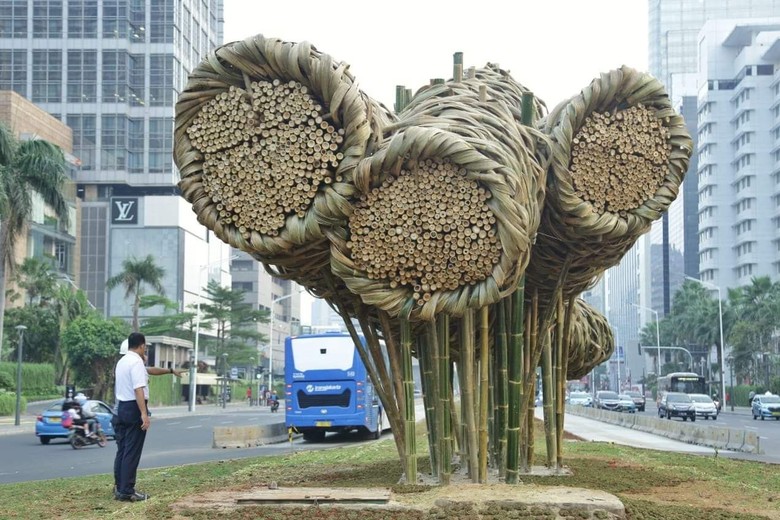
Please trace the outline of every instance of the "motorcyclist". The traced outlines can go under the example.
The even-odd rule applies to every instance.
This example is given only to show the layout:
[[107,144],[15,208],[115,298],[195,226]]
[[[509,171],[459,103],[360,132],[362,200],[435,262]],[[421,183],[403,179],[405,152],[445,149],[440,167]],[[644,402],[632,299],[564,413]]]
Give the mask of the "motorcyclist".
[[[87,404],[87,398],[82,394],[78,394],[75,399],[80,408],[81,421],[83,422],[85,436],[90,437],[94,437],[97,430],[97,419],[95,414]],[[80,423],[74,420],[76,424]]]
[[269,403],[271,407],[271,411],[275,411],[277,410],[279,406],[279,402],[277,394],[274,391],[269,398]]

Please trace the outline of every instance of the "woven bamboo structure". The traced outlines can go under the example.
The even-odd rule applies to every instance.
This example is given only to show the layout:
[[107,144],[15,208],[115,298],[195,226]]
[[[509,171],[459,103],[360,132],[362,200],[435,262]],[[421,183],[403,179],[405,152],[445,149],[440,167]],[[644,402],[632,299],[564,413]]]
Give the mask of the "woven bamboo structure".
[[477,309],[496,302],[514,291],[518,279],[529,260],[532,241],[538,227],[540,207],[544,194],[544,167],[536,158],[537,147],[544,146],[544,135],[520,124],[523,87],[499,69],[490,67],[476,72],[471,78],[430,86],[418,93],[396,123],[386,128],[387,136],[373,155],[362,160],[356,169],[355,184],[362,196],[345,230],[332,240],[332,269],[363,302],[397,316],[428,321],[441,312],[460,317],[466,309]]
[[594,368],[609,358],[615,350],[615,341],[612,328],[606,318],[581,299],[574,299],[573,321],[570,342],[568,346],[566,380],[580,379],[585,376]]
[[350,200],[354,194],[353,175],[356,164],[381,137],[381,128],[394,119],[383,107],[366,96],[358,88],[346,64],[337,61],[306,43],[292,43],[259,35],[219,47],[194,70],[177,103],[174,159],[181,173],[180,188],[184,197],[191,202],[200,222],[215,232],[219,238],[269,264],[282,264],[282,272],[300,271],[303,283],[330,263],[323,228],[346,218],[352,211]]
[[640,235],[648,231],[652,222],[658,219],[676,197],[692,152],[692,143],[681,116],[676,114],[662,85],[654,78],[625,66],[597,78],[577,96],[556,106],[538,126],[552,139],[550,166],[547,181],[548,190],[537,242],[527,272],[528,286],[539,289],[540,295],[548,295],[566,259],[571,261],[565,287],[565,297],[575,296],[590,287],[607,268],[616,265]]

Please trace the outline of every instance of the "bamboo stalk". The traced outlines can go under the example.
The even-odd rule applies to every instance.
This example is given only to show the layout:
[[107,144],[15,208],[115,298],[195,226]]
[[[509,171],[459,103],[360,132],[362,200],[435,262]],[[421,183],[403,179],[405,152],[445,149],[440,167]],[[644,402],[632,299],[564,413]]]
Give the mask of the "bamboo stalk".
[[405,468],[406,482],[410,484],[417,482],[416,422],[414,400],[414,385],[412,365],[412,341],[410,323],[404,318],[400,318],[401,355],[402,363],[403,397],[404,429],[403,433],[405,449]]
[[436,320],[426,323],[428,343],[428,348],[431,353],[431,370],[434,419],[435,426],[433,434],[434,444],[429,448],[435,452],[436,470],[440,484],[447,484],[449,481],[449,474],[445,475],[444,470],[443,451],[444,447],[443,436],[443,431],[445,419],[441,403],[442,398],[440,376],[440,369],[442,361]]
[[429,456],[432,474],[434,477],[438,478],[438,468],[437,455],[435,447],[436,443],[435,406],[436,398],[434,381],[432,356],[427,344],[427,338],[422,335],[417,337],[417,349],[421,372],[421,380],[423,387],[423,396],[429,448]]
[[533,467],[535,438],[534,431],[534,400],[537,392],[536,385],[536,368],[538,364],[535,353],[538,348],[539,329],[538,291],[534,290],[531,306],[531,339],[530,346],[533,352],[526,358],[526,380],[530,382],[530,388],[525,399],[527,404],[526,413],[526,463],[529,471]]
[[555,468],[557,450],[556,445],[557,435],[555,429],[556,422],[555,413],[555,404],[556,398],[554,389],[553,374],[554,371],[552,353],[552,346],[549,337],[551,333],[542,331],[542,334],[547,336],[547,339],[543,339],[542,373],[544,424],[547,460],[547,466],[550,468]]
[[466,440],[469,476],[473,482],[477,482],[478,476],[478,448],[475,401],[475,395],[476,381],[474,372],[475,364],[475,354],[473,318],[473,311],[467,309],[462,319],[461,333],[463,338],[461,342],[462,354],[463,383],[461,398],[463,402],[463,421],[466,427]]
[[506,467],[506,483],[511,484],[517,484],[519,480],[520,447],[521,435],[521,407],[523,386],[522,382],[523,362],[523,341],[524,325],[523,321],[525,286],[525,279],[523,276],[513,296],[509,325],[512,329],[509,340],[508,361],[509,365],[507,382],[508,394],[507,456]]
[[497,314],[496,361],[495,387],[496,391],[496,409],[497,455],[499,478],[504,478],[506,474],[507,438],[508,398],[507,373],[508,353],[505,306],[501,301],[495,306]]
[[480,483],[487,483],[488,456],[488,410],[489,390],[488,385],[489,373],[488,369],[489,361],[489,317],[488,306],[483,306],[480,312],[481,343],[480,350],[480,375],[479,424],[479,458],[478,479]]
[[[571,343],[571,338],[573,323],[575,303],[575,297],[570,297],[566,308],[563,332],[561,358],[562,358],[561,369],[565,385],[565,380],[567,376],[568,364],[568,353]],[[565,413],[565,401],[558,417],[557,429],[558,439],[557,445],[558,451],[557,461],[559,468],[563,466],[563,440]]]
[[439,391],[441,423],[441,445],[440,449],[441,459],[440,465],[441,469],[439,483],[446,485],[450,483],[452,455],[452,417],[451,412],[452,404],[451,397],[452,393],[451,384],[452,379],[450,354],[449,327],[450,321],[448,315],[444,314],[438,319],[439,331],[437,335],[438,348],[440,356],[438,381]]

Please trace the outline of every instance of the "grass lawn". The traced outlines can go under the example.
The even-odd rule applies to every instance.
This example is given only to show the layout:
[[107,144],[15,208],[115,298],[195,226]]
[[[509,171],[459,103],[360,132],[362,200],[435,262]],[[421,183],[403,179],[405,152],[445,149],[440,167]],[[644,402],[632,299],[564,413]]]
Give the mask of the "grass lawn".
[[[392,487],[399,492],[415,492],[415,486],[396,486],[402,470],[391,438],[376,443],[359,443],[353,446],[314,452],[310,451],[280,456],[215,462],[140,471],[138,488],[152,494],[152,500],[144,503],[125,503],[114,501],[112,495],[112,478],[108,475],[0,485],[0,519],[58,518],[165,518],[306,519],[369,520],[391,518],[395,520],[436,518],[420,512],[405,514],[359,511],[334,516],[324,509],[251,507],[221,512],[170,508],[172,504],[204,493],[225,489],[246,490],[276,481],[279,486],[346,487]],[[630,519],[687,520],[744,520],[764,518],[780,519],[780,468],[759,463],[637,449],[612,444],[570,441],[565,446],[566,462],[575,475],[569,477],[524,477],[523,481],[529,483],[598,489],[617,495],[625,505]],[[536,463],[543,462],[544,436],[536,435]],[[428,470],[427,458],[420,457],[420,472]],[[424,436],[419,436],[419,450],[426,446]]]

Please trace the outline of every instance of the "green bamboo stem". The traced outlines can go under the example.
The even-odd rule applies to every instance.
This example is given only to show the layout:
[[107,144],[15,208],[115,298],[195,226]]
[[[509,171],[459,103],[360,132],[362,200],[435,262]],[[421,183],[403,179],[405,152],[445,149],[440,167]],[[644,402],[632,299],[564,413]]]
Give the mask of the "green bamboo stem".
[[555,439],[554,468],[560,467],[561,449],[559,445],[559,440],[562,440],[558,428],[562,421],[564,409],[564,403],[566,382],[565,375],[562,371],[563,367],[563,361],[562,357],[565,313],[563,296],[562,293],[556,301],[556,311],[554,341],[552,347],[554,406],[553,412]]
[[428,339],[426,335],[421,335],[417,337],[417,346],[418,358],[421,370],[421,380],[423,387],[423,396],[429,448],[429,457],[433,476],[438,478],[438,468],[436,446],[435,404],[436,400],[432,356],[428,343]]
[[[547,464],[548,468],[556,468],[556,463],[557,449],[556,445],[557,435],[555,429],[556,422],[555,411],[556,396],[554,389],[554,371],[551,340],[548,339],[544,340],[542,360],[543,409],[544,413],[544,425],[546,446]],[[549,338],[549,331],[547,335]]]
[[507,376],[508,350],[505,311],[505,307],[500,301],[495,307],[497,312],[496,337],[496,370],[495,379],[496,409],[497,455],[499,478],[504,478],[506,474],[508,404],[507,399],[508,395]]
[[[525,402],[525,398],[526,387],[525,382],[529,372],[528,365],[531,359],[531,340],[533,328],[533,317],[532,308],[529,306],[523,317],[524,325],[523,347],[521,352],[523,353],[522,362],[522,370],[524,383],[521,387],[521,405]],[[520,413],[521,427],[521,438],[523,447],[521,451],[521,466],[524,473],[529,471],[527,447],[528,443],[527,412],[527,408],[522,408]]]
[[443,479],[450,477],[443,475],[443,437],[444,417],[443,410],[441,406],[441,384],[439,378],[439,373],[441,361],[441,353],[436,322],[435,320],[426,324],[426,329],[428,340],[428,347],[431,353],[432,392],[433,400],[434,421],[435,425],[433,433],[434,445],[429,448],[435,452],[436,468],[435,473],[438,477],[440,484],[444,484]]
[[575,297],[569,297],[565,311],[565,317],[564,321],[560,355],[561,359],[561,368],[563,384],[561,398],[562,404],[558,418],[557,427],[558,440],[557,444],[558,452],[557,460],[559,468],[563,466],[563,441],[565,414],[565,401],[562,397],[565,395],[568,364],[568,353],[571,342],[571,337],[573,322],[575,302]]
[[410,324],[406,319],[400,317],[401,359],[401,368],[403,391],[404,429],[403,433],[405,449],[405,467],[406,483],[411,484],[416,483],[417,477],[416,422],[414,400],[414,384],[412,364],[412,340]]
[[438,386],[440,403],[438,412],[441,418],[441,445],[439,450],[441,457],[439,482],[445,485],[449,484],[451,475],[452,447],[453,442],[452,435],[451,409],[452,405],[451,397],[452,393],[451,386],[452,378],[451,371],[449,326],[450,322],[448,315],[442,315],[438,320],[439,330],[437,336],[438,350],[440,357],[439,363]]
[[[402,378],[397,376],[402,373],[401,362],[400,358],[401,350],[397,342],[397,338],[394,334],[395,328],[391,322],[390,316],[386,311],[378,310],[378,315],[383,332],[386,345],[386,350],[390,366],[390,370],[391,378],[397,398],[399,413],[402,417],[405,416],[405,400],[400,396],[403,396],[403,387]],[[403,431],[399,431],[398,434],[403,436]]]
[[[507,397],[508,414],[506,435],[507,439],[506,470],[506,483],[516,485],[519,481],[519,475],[521,431],[521,404],[523,400],[523,383],[522,377],[524,358],[523,353],[524,343],[523,339],[524,329],[523,315],[525,291],[525,278],[523,277],[512,297],[511,312],[505,314],[510,317],[508,325],[511,329],[508,352]],[[510,305],[507,297],[505,308]]]
[[536,385],[536,368],[538,364],[535,353],[539,344],[538,339],[540,334],[538,316],[539,316],[538,291],[535,290],[532,297],[531,308],[531,337],[530,345],[531,351],[526,360],[526,385],[531,385],[525,397],[526,435],[526,463],[529,470],[533,466],[535,438],[534,431],[534,400],[537,392]]
[[488,438],[489,384],[489,336],[489,317],[488,306],[483,306],[480,312],[481,345],[480,346],[480,383],[479,388],[480,392],[479,405],[479,434],[478,481],[481,483],[487,483],[488,453]]
[[461,345],[462,349],[462,358],[463,382],[461,398],[463,402],[463,421],[466,427],[466,440],[469,476],[473,482],[477,482],[478,476],[478,447],[476,417],[475,394],[476,385],[475,370],[474,320],[472,311],[468,310],[463,314],[461,331],[462,337]]

